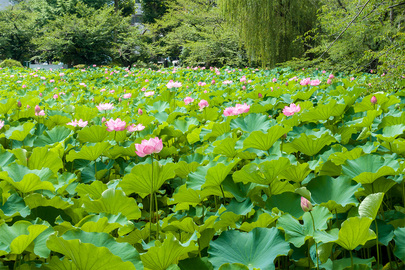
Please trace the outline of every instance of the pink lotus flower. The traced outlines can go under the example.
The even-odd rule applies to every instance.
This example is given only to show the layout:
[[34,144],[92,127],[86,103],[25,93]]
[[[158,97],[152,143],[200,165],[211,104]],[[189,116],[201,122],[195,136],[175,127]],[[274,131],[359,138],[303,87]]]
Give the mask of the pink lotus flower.
[[100,111],[105,111],[114,109],[114,105],[111,103],[101,103],[98,105],[96,105],[97,109]]
[[151,96],[153,96],[155,92],[153,91],[147,91],[149,92],[145,92],[144,96],[146,97]]
[[310,201],[303,197],[301,197],[301,204],[300,204],[302,209],[304,212],[308,212],[312,210],[313,207]]
[[225,85],[230,84],[234,83],[233,82],[229,80],[227,80],[223,81],[224,86]]
[[271,80],[275,83],[278,81],[276,80],[278,79],[274,78]]
[[185,97],[187,98],[184,98],[185,105],[189,105],[188,104],[193,102],[194,100],[194,99],[190,97]]
[[59,97],[57,94],[54,94],[53,97],[55,100]]
[[113,94],[114,92],[115,94],[115,90],[110,90],[109,93]]
[[173,80],[171,80],[166,84],[168,85],[166,85],[168,89],[174,88],[178,88],[182,86],[182,83],[180,82],[173,82]]
[[310,83],[311,86],[317,86],[322,82],[318,79],[314,79],[316,80],[311,80]]
[[128,132],[141,131],[144,129],[146,129],[144,128],[146,127],[141,124],[137,124],[139,125],[132,124],[133,125],[129,125],[127,128],[127,130]]
[[24,84],[23,83],[22,88],[26,88],[28,86]]
[[105,116],[104,118],[103,116],[101,120],[102,122],[103,124],[106,120]]
[[250,109],[250,105],[248,105],[245,103],[243,104],[236,104],[236,106],[234,107],[229,107],[225,109],[223,115],[226,116],[238,115],[244,113],[248,112]]
[[143,113],[142,109],[138,109],[138,115],[142,115]]
[[370,101],[371,101],[372,104],[376,104],[377,102],[377,98],[374,96],[373,96]]
[[309,85],[311,83],[311,79],[309,78],[305,78],[306,79],[302,79],[300,82],[300,86],[301,85],[305,86],[303,85]]
[[0,128],[1,130],[4,126],[5,122],[1,120],[0,121]]
[[123,97],[124,99],[128,99],[132,97],[132,94],[131,93],[127,93],[123,95]]
[[329,77],[329,79],[332,79],[336,77],[332,74],[330,74]]
[[243,85],[242,88],[242,90],[246,90],[246,86]]
[[111,132],[112,131],[122,131],[126,129],[126,122],[121,120],[120,118],[115,119],[117,120],[110,119],[109,121],[105,122],[105,124],[107,127],[107,131]]
[[138,156],[142,157],[155,153],[159,153],[163,148],[163,144],[162,140],[157,137],[146,140],[144,140],[140,143],[142,144],[135,144],[136,151],[135,151]]
[[44,110],[42,110],[38,112],[35,112],[35,115],[38,116],[45,116],[45,114]]
[[258,93],[258,97],[261,98],[264,96],[260,93]]
[[331,84],[332,82],[332,80],[328,78],[327,83],[327,84]]
[[75,118],[75,120],[68,123],[65,125],[70,125],[74,127],[78,126],[81,127],[86,127],[88,125],[88,121],[83,121],[81,118],[78,122]]
[[212,80],[211,83],[212,85],[215,84],[215,80]]
[[50,83],[54,83],[55,81],[56,80],[52,79],[51,78]]
[[204,100],[202,100],[198,103],[198,107],[199,105],[200,109],[204,109],[202,108],[207,107],[209,106],[208,101]]
[[41,93],[39,93],[39,96],[42,97],[44,95]]
[[198,82],[198,86],[205,86],[207,84],[204,82]]
[[35,108],[35,112],[37,113],[41,111],[41,107],[40,109],[39,105],[36,105]]
[[246,77],[244,75],[240,80],[240,82],[245,82],[246,81]]
[[300,107],[299,105],[297,106],[293,103],[291,103],[290,106],[285,106],[283,110],[283,114],[287,116],[291,116],[300,111]]

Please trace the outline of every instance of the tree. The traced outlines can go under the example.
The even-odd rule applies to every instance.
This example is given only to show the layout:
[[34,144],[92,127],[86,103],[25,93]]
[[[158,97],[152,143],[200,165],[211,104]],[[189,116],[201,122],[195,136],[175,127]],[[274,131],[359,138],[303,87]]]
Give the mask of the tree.
[[35,50],[35,46],[32,42],[32,38],[35,36],[36,28],[37,14],[28,11],[18,6],[12,6],[14,7],[1,11],[0,12],[0,59],[12,58],[21,62],[25,60],[29,60]]
[[316,12],[319,7],[318,0],[264,0],[260,1],[254,0],[218,0],[221,6],[224,14],[234,24],[238,26],[240,36],[246,46],[250,59],[259,61],[264,65],[268,65],[273,66],[278,63],[286,61],[294,57],[301,57],[306,50],[303,45],[294,41],[299,36],[310,30],[315,26],[316,18]]
[[129,23],[127,19],[123,19],[119,14],[114,12],[114,8],[106,6],[97,10],[79,2],[76,6],[76,13],[56,17],[55,20],[49,22],[43,29],[42,38],[35,40],[44,57],[55,58],[69,65],[82,64],[97,64],[110,62],[117,53],[119,43],[122,42],[121,35],[129,31]]
[[178,0],[169,4],[167,13],[150,26],[151,32],[155,41],[152,46],[155,54],[162,56],[180,57],[184,65],[225,66],[223,65],[242,66],[247,65],[247,59],[245,51],[239,45],[239,40],[234,27],[226,22],[216,4],[216,1],[210,0]]
[[153,23],[158,19],[162,17],[166,12],[168,8],[169,0],[142,0],[141,5],[143,13],[143,18],[142,16],[143,23]]

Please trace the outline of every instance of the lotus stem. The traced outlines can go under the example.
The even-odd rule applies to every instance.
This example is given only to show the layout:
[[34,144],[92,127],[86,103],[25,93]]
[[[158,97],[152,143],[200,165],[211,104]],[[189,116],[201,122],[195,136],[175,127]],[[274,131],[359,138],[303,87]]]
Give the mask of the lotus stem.
[[[319,265],[318,250],[317,242],[316,242],[315,238],[314,238],[316,250],[316,264],[317,270],[319,270]],[[315,224],[313,216],[310,210],[309,212],[313,223],[313,228],[314,234],[315,236]]]
[[351,249],[350,253],[351,259],[351,269],[354,270],[353,257],[353,253],[352,255],[353,251]]
[[377,256],[376,254],[377,258],[377,268],[375,269],[379,270],[379,263],[380,259],[379,254],[379,247],[378,232],[378,225],[376,220],[374,220],[376,228],[376,242]]
[[159,238],[159,211],[158,206],[157,193],[154,193],[155,202],[156,212],[156,225],[157,225],[156,240],[160,239]]
[[[153,177],[153,155],[151,155],[151,163],[152,167],[151,178],[151,184],[150,201],[150,209],[149,207],[150,215],[150,227],[149,238],[149,242],[150,242],[152,231],[152,217],[154,216],[153,209]],[[153,216],[152,214],[153,212]]]
[[222,187],[222,185],[220,185],[220,188],[222,193],[223,199],[223,203],[225,207],[225,196],[224,191]]

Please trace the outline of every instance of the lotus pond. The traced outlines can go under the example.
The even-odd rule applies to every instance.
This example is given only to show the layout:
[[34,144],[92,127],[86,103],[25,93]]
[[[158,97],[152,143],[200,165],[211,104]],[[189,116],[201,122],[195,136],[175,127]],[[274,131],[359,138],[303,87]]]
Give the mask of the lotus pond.
[[1,69],[0,77],[0,269],[78,269],[82,270],[143,269],[161,270],[252,269],[403,269],[405,257],[405,80],[399,77],[390,91],[383,91],[377,86],[384,83],[384,77],[371,74],[347,76],[316,70],[293,71],[288,69],[256,70],[186,68],[158,70],[89,67],[81,70],[46,71],[25,69]]

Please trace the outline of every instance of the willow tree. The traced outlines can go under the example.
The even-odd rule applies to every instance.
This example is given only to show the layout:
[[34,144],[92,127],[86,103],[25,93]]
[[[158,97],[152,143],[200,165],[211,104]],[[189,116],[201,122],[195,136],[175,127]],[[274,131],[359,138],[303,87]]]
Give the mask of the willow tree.
[[224,14],[231,21],[238,26],[240,37],[243,40],[251,60],[260,62],[264,65],[274,66],[275,64],[289,60],[293,57],[301,57],[305,50],[301,42],[294,42],[297,38],[313,28],[316,22],[316,12],[319,7],[318,0],[302,0],[298,1],[294,0],[218,0],[221,6]]

